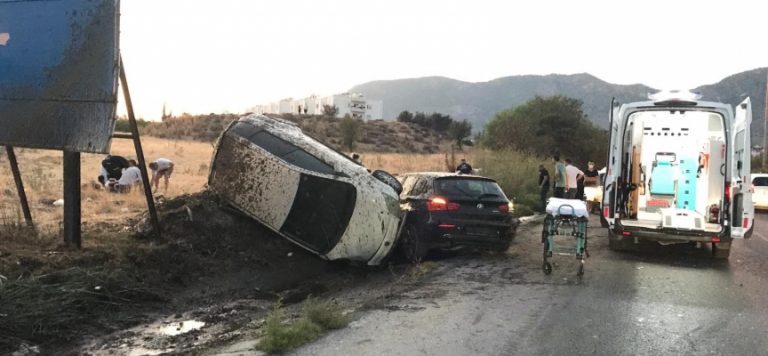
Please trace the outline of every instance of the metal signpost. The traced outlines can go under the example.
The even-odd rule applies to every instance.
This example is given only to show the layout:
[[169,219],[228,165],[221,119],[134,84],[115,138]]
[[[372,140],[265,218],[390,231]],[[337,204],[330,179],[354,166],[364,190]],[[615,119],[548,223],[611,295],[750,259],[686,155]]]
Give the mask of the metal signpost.
[[13,148],[22,147],[62,150],[64,173],[64,240],[67,246],[80,248],[81,197],[80,184],[80,152],[109,153],[113,134],[117,96],[118,73],[122,82],[131,123],[133,139],[141,169],[145,192],[154,230],[160,232],[138,132],[119,51],[119,0],[0,0],[0,145],[5,145],[27,223],[31,225],[32,220]]

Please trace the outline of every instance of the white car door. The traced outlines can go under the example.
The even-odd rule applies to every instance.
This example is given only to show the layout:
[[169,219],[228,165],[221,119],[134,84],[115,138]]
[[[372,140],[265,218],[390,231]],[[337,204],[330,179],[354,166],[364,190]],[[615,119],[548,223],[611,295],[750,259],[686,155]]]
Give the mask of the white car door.
[[621,165],[621,151],[619,145],[621,137],[620,130],[622,119],[619,115],[620,107],[615,99],[613,99],[611,105],[609,125],[609,140],[608,159],[606,163],[607,170],[604,178],[603,187],[604,190],[602,195],[603,205],[602,213],[603,217],[612,228],[614,222],[616,198],[615,196],[616,188],[616,177],[619,172]]
[[731,222],[731,238],[744,238],[754,222],[754,208],[752,200],[752,192],[750,176],[751,174],[751,161],[750,128],[752,118],[751,103],[749,97],[736,107],[732,136],[733,145],[731,161],[731,192],[733,212]]

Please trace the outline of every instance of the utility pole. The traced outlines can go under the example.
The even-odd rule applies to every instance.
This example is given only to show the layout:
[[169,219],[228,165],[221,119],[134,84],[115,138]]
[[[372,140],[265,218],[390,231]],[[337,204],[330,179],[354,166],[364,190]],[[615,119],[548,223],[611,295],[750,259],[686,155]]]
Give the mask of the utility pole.
[[768,137],[768,73],[766,77],[765,95],[764,106],[764,120],[763,133],[762,152],[761,171],[766,171],[766,158],[768,154]]

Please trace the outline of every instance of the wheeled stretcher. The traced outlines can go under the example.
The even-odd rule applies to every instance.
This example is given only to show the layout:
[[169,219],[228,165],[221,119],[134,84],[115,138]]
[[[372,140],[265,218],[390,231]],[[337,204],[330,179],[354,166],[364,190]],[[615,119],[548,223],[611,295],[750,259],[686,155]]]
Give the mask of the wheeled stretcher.
[[[548,203],[546,209],[547,215],[544,221],[542,234],[543,252],[543,262],[542,266],[544,273],[548,275],[552,272],[552,266],[549,259],[556,255],[567,256],[574,256],[580,261],[577,273],[579,277],[583,276],[584,270],[585,258],[589,257],[587,246],[587,230],[589,214],[583,201],[566,199],[551,198]],[[556,237],[563,237],[566,239],[573,239],[576,248],[557,248]]]

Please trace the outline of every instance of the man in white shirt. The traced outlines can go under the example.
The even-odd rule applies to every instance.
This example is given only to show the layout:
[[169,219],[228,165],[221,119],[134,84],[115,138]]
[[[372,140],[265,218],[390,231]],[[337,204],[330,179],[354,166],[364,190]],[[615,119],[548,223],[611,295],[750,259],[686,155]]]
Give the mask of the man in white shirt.
[[117,183],[116,190],[119,193],[128,193],[134,185],[140,185],[142,180],[140,168],[138,166],[135,160],[129,160],[129,167],[124,170],[120,178]]
[[566,159],[566,199],[579,199],[582,197],[577,197],[578,185],[578,181],[584,177],[584,173],[579,169],[572,165],[572,161],[570,159]]
[[169,179],[173,171],[174,167],[174,163],[170,160],[166,158],[159,158],[153,162],[149,163],[149,167],[152,171],[151,184],[155,193],[159,188],[159,181],[161,177],[164,177],[164,191],[167,192],[168,185]]

